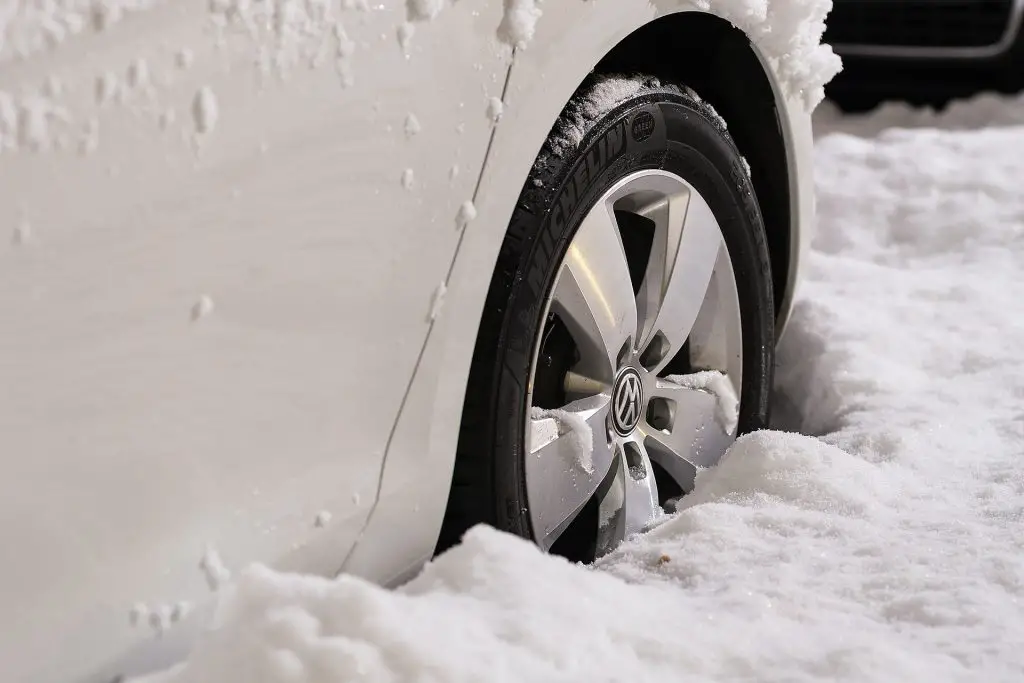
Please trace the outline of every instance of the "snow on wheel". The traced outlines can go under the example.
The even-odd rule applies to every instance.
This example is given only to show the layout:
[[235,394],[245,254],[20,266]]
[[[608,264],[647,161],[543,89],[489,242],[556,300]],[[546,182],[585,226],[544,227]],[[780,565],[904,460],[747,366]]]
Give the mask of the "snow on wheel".
[[744,164],[719,116],[691,91],[652,80],[601,77],[586,83],[562,113],[524,186],[493,277],[473,361],[453,484],[441,545],[453,544],[469,526],[482,521],[533,540],[544,549],[580,561],[594,560],[658,520],[666,503],[692,490],[696,470],[716,464],[737,435],[766,426],[774,356],[774,312],[771,274],[763,224]]

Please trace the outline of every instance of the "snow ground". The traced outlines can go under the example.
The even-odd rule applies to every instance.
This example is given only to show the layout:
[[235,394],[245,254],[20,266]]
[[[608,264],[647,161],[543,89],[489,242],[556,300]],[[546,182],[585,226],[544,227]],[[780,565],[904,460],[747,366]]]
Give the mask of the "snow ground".
[[1024,100],[981,99],[941,117],[891,108],[875,116],[844,120],[823,109],[817,146],[819,230],[791,327],[779,353],[778,389],[781,420],[819,438],[776,431],[741,438],[718,469],[704,472],[682,512],[589,570],[542,554],[526,543],[481,527],[399,591],[388,591],[348,577],[333,581],[249,569],[223,603],[219,628],[210,632],[185,667],[167,677],[175,683],[221,682],[438,681],[1007,681],[1024,680],[1024,360],[1024,318],[1019,313],[1024,290]]

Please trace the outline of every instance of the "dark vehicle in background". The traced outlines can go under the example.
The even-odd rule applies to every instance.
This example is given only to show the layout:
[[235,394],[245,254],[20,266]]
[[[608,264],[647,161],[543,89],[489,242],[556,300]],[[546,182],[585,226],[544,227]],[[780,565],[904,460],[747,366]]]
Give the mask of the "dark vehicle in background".
[[831,84],[827,94],[842,108],[850,111],[867,110],[886,100],[904,100],[916,105],[942,106],[950,100],[969,96],[982,91],[1010,93],[1024,89],[1024,38],[1021,28],[1024,17],[1024,0],[835,0],[825,38],[844,59],[844,71]]

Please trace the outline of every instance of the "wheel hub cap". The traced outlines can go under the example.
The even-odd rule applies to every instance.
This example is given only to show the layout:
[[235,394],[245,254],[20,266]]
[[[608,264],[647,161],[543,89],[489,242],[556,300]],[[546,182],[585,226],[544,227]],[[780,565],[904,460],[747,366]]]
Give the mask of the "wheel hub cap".
[[612,421],[615,431],[621,436],[625,437],[630,435],[634,430],[639,422],[643,406],[643,385],[641,377],[638,371],[631,367],[625,367],[618,373],[612,392],[613,401],[612,412]]
[[[676,381],[675,375],[709,370],[722,373],[738,397],[742,383],[742,336],[736,280],[721,230],[708,204],[686,180],[662,170],[644,170],[626,177],[610,188],[592,207],[572,237],[544,311],[546,325],[535,346],[527,401],[532,410],[526,422],[525,474],[528,509],[535,541],[579,561],[605,554],[630,535],[647,529],[662,513],[661,504],[671,496],[691,490],[697,469],[715,464],[735,438],[735,426],[726,428],[716,418],[716,397],[692,381]],[[554,546],[560,538],[574,541],[589,534],[589,550],[578,553]],[[551,363],[552,349],[562,349],[562,363]],[[660,493],[654,466],[665,485]]]

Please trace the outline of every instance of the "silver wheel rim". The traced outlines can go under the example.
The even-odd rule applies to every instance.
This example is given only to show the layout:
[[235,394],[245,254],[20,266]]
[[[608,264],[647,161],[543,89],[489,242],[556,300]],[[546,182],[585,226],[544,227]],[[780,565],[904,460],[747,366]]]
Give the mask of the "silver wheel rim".
[[[742,387],[742,332],[738,294],[732,265],[719,225],[705,199],[683,178],[661,170],[645,170],[626,177],[609,189],[586,215],[569,246],[545,305],[547,326],[535,345],[527,394],[525,473],[528,505],[535,541],[547,551],[578,519],[589,502],[598,508],[593,530],[595,555],[601,556],[633,534],[644,531],[663,514],[653,462],[684,492],[691,491],[697,470],[717,463],[736,436],[736,399]],[[554,376],[562,381],[560,405],[534,403],[539,359],[550,325],[558,321],[576,346],[571,368]],[[652,236],[643,274],[631,278],[620,211],[640,217]],[[666,376],[666,370],[680,362],[688,359],[692,374]]]

